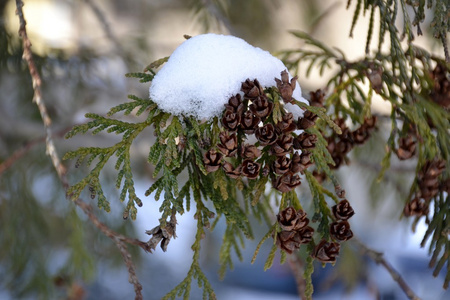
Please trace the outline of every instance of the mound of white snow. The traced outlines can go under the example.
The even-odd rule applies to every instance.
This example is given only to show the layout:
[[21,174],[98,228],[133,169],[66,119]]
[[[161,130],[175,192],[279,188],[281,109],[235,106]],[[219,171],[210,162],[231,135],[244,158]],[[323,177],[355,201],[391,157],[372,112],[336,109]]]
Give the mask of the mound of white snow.
[[[238,37],[213,34],[205,34],[190,38],[183,43],[173,52],[168,61],[156,75],[153,80],[150,89],[150,97],[162,110],[175,115],[193,116],[199,120],[208,119],[221,115],[228,100],[232,96],[240,92],[242,82],[248,79],[252,80],[257,79],[263,87],[276,86],[274,78],[280,78],[280,73],[287,69],[283,63],[267,51],[252,46]],[[302,110],[296,106],[287,103],[286,108],[298,117],[303,115]],[[292,96],[297,100],[306,102],[301,95],[301,89],[298,83]]]

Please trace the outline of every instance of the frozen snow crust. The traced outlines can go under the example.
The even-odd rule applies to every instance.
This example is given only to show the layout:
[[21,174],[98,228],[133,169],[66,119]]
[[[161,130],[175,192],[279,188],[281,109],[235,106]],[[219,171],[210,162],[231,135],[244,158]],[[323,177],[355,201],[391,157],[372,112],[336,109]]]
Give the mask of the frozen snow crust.
[[[162,110],[175,115],[193,116],[199,120],[208,119],[221,115],[228,100],[232,96],[240,92],[241,83],[247,79],[253,80],[257,79],[263,87],[276,86],[274,78],[280,78],[280,74],[283,70],[287,69],[281,61],[273,56],[267,51],[252,46],[243,40],[233,36],[210,34],[203,34],[188,39],[177,48],[170,57],[168,61],[156,75],[153,80],[150,89],[150,97]],[[286,106],[294,115],[301,116],[303,112],[298,107],[289,104]],[[301,89],[298,84],[292,96],[297,100],[305,101],[301,96]]]

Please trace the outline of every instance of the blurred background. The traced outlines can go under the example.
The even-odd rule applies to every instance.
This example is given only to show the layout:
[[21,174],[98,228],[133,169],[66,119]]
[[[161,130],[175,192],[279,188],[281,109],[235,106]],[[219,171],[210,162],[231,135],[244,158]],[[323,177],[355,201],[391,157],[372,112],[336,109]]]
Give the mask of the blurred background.
[[[88,111],[103,115],[112,107],[127,100],[127,93],[147,98],[149,85],[124,77],[125,73],[142,71],[149,63],[169,55],[184,40],[183,36],[211,32],[235,35],[276,55],[278,51],[302,47],[302,42],[290,34],[288,30],[301,30],[309,33],[329,46],[341,48],[351,60],[364,56],[368,17],[359,21],[350,39],[349,32],[355,3],[346,11],[347,1],[320,0],[312,1],[290,0],[146,0],[125,1],[111,0],[25,0],[24,13],[35,59],[43,80],[43,96],[53,122],[54,137],[59,155],[82,146],[106,146],[118,141],[116,136],[100,135],[93,137],[88,134],[65,140],[64,135],[73,125],[87,122],[83,115]],[[0,0],[0,299],[133,299],[133,286],[128,283],[128,273],[117,248],[89,222],[84,214],[67,200],[45,150],[45,133],[37,107],[32,101],[33,93],[31,79],[26,65],[22,60],[22,45],[17,33],[19,27],[15,1]],[[425,227],[419,223],[414,234],[407,220],[399,218],[413,177],[415,161],[399,162],[394,159],[383,181],[376,182],[389,124],[380,122],[378,131],[370,142],[352,152],[352,165],[340,168],[338,175],[356,212],[351,222],[355,235],[368,246],[383,253],[420,297],[431,300],[450,299],[450,293],[442,289],[442,278],[434,278],[427,266],[429,260],[427,248],[419,248]],[[265,225],[254,222],[255,240],[247,242],[243,262],[235,261],[235,268],[220,282],[218,275],[218,253],[224,228],[221,224],[203,240],[203,267],[213,285],[219,299],[298,299],[295,281],[287,265],[274,265],[270,270],[263,272],[264,263],[270,249],[270,242],[265,243],[254,265],[250,261],[257,244],[268,229]],[[359,253],[358,249],[347,243],[336,266],[323,268],[318,265],[314,273],[315,299],[407,299],[386,271]],[[160,299],[185,277],[191,261],[191,250],[196,226],[191,212],[178,218],[177,238],[171,242],[165,254],[158,248],[152,255],[130,246],[143,288],[144,299]],[[140,136],[132,149],[137,193],[144,202],[135,221],[122,219],[122,204],[118,202],[113,165],[102,176],[105,193],[112,205],[110,214],[94,209],[100,219],[119,232],[146,241],[149,237],[144,232],[158,225],[159,205],[151,197],[145,197],[144,192],[152,183],[152,166],[144,163],[155,138],[149,130]],[[310,92],[325,87],[330,72],[320,76],[316,71],[306,78],[300,65],[299,82],[307,99]],[[443,57],[442,46],[425,32],[424,36],[417,38],[417,44]],[[73,184],[89,171],[86,167],[75,168],[74,161],[66,161],[70,180]],[[382,117],[390,111],[381,100],[373,99],[373,111]],[[305,183],[298,191],[308,204],[308,191]],[[200,299],[201,291],[193,284],[191,299]],[[87,193],[81,197],[96,206]]]

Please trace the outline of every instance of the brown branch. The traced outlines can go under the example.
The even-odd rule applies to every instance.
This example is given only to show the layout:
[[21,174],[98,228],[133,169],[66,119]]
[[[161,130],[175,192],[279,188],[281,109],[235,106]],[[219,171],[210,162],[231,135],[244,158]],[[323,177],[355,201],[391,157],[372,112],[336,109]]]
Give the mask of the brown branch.
[[305,292],[306,288],[306,284],[304,276],[303,277],[304,269],[303,263],[301,260],[296,254],[292,254],[288,256],[288,263],[296,281],[296,285],[298,294],[301,300],[302,299],[306,299],[306,295]]
[[375,251],[369,248],[359,240],[353,237],[352,243],[356,245],[362,253],[362,254],[367,256],[372,259],[375,263],[383,266],[389,273],[393,279],[399,286],[404,292],[409,299],[414,300],[421,300],[408,285],[399,272],[395,269],[392,266],[389,262],[385,260],[382,253]]
[[[66,170],[59,157],[54,144],[53,139],[51,124],[52,123],[42,98],[41,86],[42,81],[33,59],[31,48],[31,43],[28,37],[26,29],[26,23],[22,8],[24,4],[21,0],[16,0],[16,14],[18,15],[20,24],[19,31],[19,35],[22,39],[24,49],[23,58],[27,63],[32,80],[34,93],[33,100],[37,105],[43,121],[46,132],[46,149],[63,187],[67,192],[69,185],[66,175]],[[75,199],[74,203],[81,208],[95,226],[104,234],[113,240],[121,253],[125,263],[127,265],[131,283],[133,284],[136,294],[135,299],[144,299],[141,292],[142,287],[136,275],[135,268],[130,255],[124,243],[128,243],[139,246],[148,252],[148,244],[135,239],[131,239],[115,232],[104,224],[93,214],[91,206],[80,199]],[[65,196],[70,200],[70,195]]]

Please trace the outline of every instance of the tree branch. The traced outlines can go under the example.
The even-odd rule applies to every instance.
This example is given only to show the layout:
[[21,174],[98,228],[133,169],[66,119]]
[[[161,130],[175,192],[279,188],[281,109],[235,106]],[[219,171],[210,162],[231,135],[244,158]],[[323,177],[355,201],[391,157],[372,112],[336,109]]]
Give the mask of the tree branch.
[[387,270],[393,279],[405,293],[409,299],[414,300],[421,300],[408,285],[399,272],[395,269],[392,266],[383,256],[383,253],[377,252],[369,248],[359,240],[353,237],[352,241],[362,253],[362,254],[367,256],[373,260],[376,264],[381,265]]
[[[22,8],[24,4],[21,0],[16,0],[16,14],[18,15],[20,24],[19,31],[19,36],[22,38],[24,51],[23,58],[27,63],[32,80],[34,93],[33,100],[37,105],[43,121],[46,133],[46,147],[47,153],[50,157],[53,165],[64,188],[67,192],[69,185],[66,175],[66,170],[59,157],[54,144],[51,125],[52,123],[42,98],[41,86],[42,81],[33,59],[31,48],[31,42],[27,35],[26,24]],[[149,251],[148,245],[136,239],[131,239],[119,234],[108,227],[104,224],[93,214],[91,206],[81,199],[77,199],[73,202],[81,208],[95,226],[115,243],[121,253],[129,272],[130,280],[134,287],[136,296],[135,299],[144,299],[141,292],[142,287],[136,275],[135,268],[130,255],[124,243],[128,243],[140,246],[144,250]],[[70,200],[70,195],[65,196]]]
[[300,298],[301,299],[306,299],[305,291],[306,289],[306,284],[305,279],[303,275],[304,271],[303,263],[299,257],[295,254],[290,254],[292,255],[288,255],[288,263],[296,281],[297,291]]

